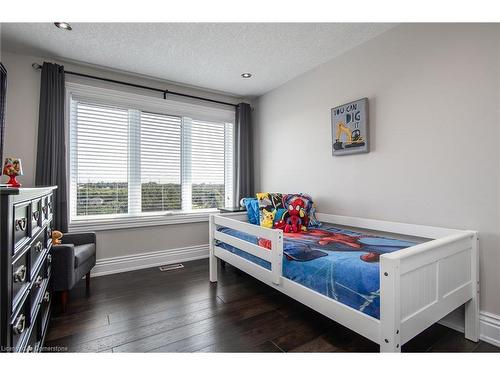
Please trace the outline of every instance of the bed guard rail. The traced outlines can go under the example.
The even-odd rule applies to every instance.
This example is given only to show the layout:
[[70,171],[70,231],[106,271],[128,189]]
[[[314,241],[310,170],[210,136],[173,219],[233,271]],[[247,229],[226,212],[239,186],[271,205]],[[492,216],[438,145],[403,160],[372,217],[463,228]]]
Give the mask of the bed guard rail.
[[[276,284],[280,284],[282,273],[283,243],[283,230],[271,229],[259,226],[242,221],[226,217],[216,214],[212,214],[209,219],[210,231],[210,281],[217,281],[216,257],[215,250],[216,248],[221,251],[228,251],[216,245],[218,241],[222,242],[269,262],[271,265],[272,283]],[[232,229],[270,241],[270,249],[241,239],[226,233],[221,232],[216,229],[223,227]]]

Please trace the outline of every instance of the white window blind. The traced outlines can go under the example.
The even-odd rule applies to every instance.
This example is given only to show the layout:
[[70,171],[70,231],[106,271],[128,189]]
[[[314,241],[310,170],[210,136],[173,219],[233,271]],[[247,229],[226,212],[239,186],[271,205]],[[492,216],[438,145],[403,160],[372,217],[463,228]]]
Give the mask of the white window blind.
[[181,129],[182,119],[178,117],[142,112],[140,119],[140,162],[141,184],[141,212],[170,211],[181,210]]
[[225,124],[210,123],[196,120],[190,121],[191,131],[191,171],[192,193],[191,202],[192,208],[197,209],[209,208],[215,206],[224,206],[225,196],[224,166],[225,154],[224,148]]
[[128,164],[128,111],[125,109],[82,102],[77,102],[75,108],[75,119],[78,126],[71,134],[71,144],[77,146],[73,153],[77,168],[74,190],[76,194],[73,215],[78,216],[89,216],[103,214],[113,215],[128,213],[128,182],[127,178]]
[[193,108],[190,108],[189,116],[182,116],[177,109],[174,114],[169,114],[166,108],[159,105],[157,111],[145,110],[126,102],[121,105],[116,100],[107,103],[105,98],[82,97],[77,95],[70,98],[70,183],[71,221],[124,217],[197,212],[233,205],[234,165],[233,158],[234,122],[203,119],[203,112],[198,116],[193,116]]

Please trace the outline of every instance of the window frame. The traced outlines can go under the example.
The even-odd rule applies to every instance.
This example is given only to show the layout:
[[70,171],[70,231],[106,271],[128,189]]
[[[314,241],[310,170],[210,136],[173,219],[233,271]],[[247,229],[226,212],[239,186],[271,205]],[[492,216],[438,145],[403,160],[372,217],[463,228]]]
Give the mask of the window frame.
[[[232,146],[231,150],[232,178],[230,182],[232,193],[230,205],[235,205],[236,193],[236,137],[235,110],[216,105],[206,106],[185,101],[158,98],[129,91],[124,91],[71,82],[66,82],[66,95],[65,112],[66,134],[67,185],[70,208],[68,212],[69,229],[76,231],[114,229],[155,226],[160,225],[203,222],[207,221],[210,213],[218,212],[217,208],[207,209],[148,212],[120,214],[111,214],[84,216],[77,217],[73,216],[76,193],[76,186],[74,182],[76,165],[77,160],[73,153],[77,151],[75,145],[71,139],[72,129],[72,102],[73,98],[87,101],[91,103],[116,106],[132,110],[136,110],[173,116],[186,117],[222,123],[231,123],[233,127]],[[228,184],[225,176],[224,178],[224,184]],[[227,162],[225,157],[225,167]],[[183,175],[181,166],[181,176]]]

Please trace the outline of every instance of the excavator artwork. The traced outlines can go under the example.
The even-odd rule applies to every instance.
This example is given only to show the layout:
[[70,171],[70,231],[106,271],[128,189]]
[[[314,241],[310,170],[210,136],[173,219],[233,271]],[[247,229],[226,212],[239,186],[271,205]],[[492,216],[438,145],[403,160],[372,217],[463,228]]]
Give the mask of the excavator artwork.
[[[335,150],[341,150],[346,148],[359,147],[364,146],[365,143],[361,135],[360,129],[356,129],[351,132],[351,131],[343,122],[339,122],[337,126],[335,142],[333,146]],[[341,136],[345,134],[345,142],[341,142]]]

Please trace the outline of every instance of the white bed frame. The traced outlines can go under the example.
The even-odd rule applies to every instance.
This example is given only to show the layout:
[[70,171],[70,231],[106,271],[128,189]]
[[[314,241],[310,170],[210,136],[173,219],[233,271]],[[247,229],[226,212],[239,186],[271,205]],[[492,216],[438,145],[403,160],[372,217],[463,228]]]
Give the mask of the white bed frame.
[[[244,214],[215,214],[210,216],[210,253],[209,257],[210,281],[217,282],[217,259],[223,260],[265,283],[380,345],[380,352],[400,352],[402,345],[465,303],[465,338],[477,342],[479,338],[479,284],[478,233],[474,231],[450,229],[317,213],[318,219],[322,222],[377,231],[427,238],[432,240],[395,252],[384,254],[380,257],[380,320],[372,317],[282,276],[283,234],[281,230],[269,229],[248,223]],[[217,227],[227,227],[272,241],[271,251],[233,236],[217,231]],[[271,271],[218,246],[219,240],[271,263]]]

